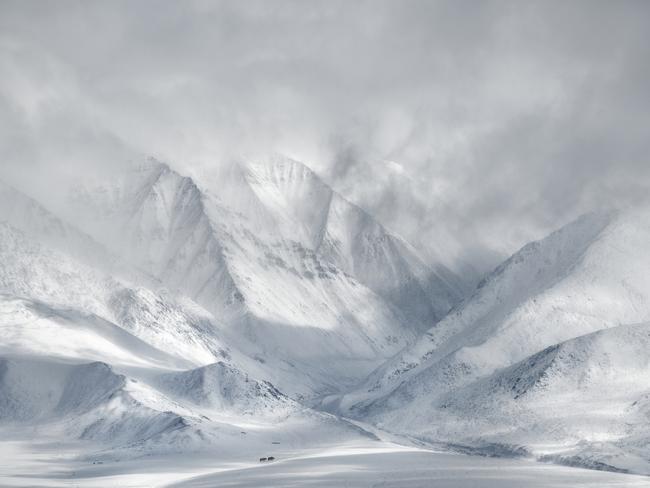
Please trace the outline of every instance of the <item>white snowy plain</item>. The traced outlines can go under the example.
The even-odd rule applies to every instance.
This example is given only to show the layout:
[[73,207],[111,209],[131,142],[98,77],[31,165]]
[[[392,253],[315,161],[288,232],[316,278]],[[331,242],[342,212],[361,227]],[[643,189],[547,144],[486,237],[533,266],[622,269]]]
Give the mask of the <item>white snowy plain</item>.
[[32,442],[6,440],[0,444],[0,487],[120,487],[125,488],[158,487],[325,487],[463,488],[468,487],[530,488],[591,487],[634,487],[649,486],[647,477],[566,467],[523,460],[480,457],[408,447],[381,441],[358,442],[290,453],[272,462],[260,463],[255,456],[260,450],[232,452],[229,459],[220,459],[207,452],[196,454],[177,454],[93,464],[91,460],[79,461],[76,456],[87,449],[87,445],[44,440]]

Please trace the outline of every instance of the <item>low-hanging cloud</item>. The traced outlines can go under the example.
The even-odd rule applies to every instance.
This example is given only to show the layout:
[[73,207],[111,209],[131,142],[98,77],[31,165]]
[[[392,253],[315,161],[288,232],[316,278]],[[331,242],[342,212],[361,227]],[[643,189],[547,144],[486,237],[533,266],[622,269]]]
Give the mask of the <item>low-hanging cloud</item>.
[[188,172],[243,154],[281,152],[310,164],[333,185],[378,216],[391,228],[435,254],[484,268],[530,239],[539,237],[582,212],[601,205],[625,205],[645,198],[650,186],[649,146],[650,4],[640,1],[507,2],[503,1],[230,1],[46,2],[6,0],[0,4],[0,161],[5,177],[27,184],[34,174],[97,172],[142,154],[153,154]]

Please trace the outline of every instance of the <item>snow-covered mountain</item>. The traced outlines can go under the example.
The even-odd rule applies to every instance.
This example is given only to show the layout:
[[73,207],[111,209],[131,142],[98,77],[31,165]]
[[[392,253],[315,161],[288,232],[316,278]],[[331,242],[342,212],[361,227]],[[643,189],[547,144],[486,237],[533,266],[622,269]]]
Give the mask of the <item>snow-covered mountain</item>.
[[[483,280],[475,294],[459,305],[414,344],[374,371],[359,388],[340,398],[331,399],[330,407],[377,422],[385,427],[432,440],[451,442],[520,444],[542,456],[573,450],[589,459],[591,452],[597,460],[619,466],[626,465],[608,457],[594,445],[614,439],[641,419],[631,406],[646,395],[647,380],[635,370],[645,368],[648,356],[642,342],[647,326],[624,326],[650,321],[650,259],[644,243],[650,242],[650,212],[646,207],[627,211],[586,215],[538,242],[528,244]],[[600,375],[601,383],[588,393],[577,387],[590,375]],[[571,404],[581,405],[584,420],[571,427]],[[585,422],[593,422],[596,415],[604,424],[585,427]],[[622,401],[606,392],[624,393]]]
[[[218,324],[209,313],[189,301],[175,299],[164,291],[160,293],[79,261],[67,254],[54,249],[3,222],[0,226],[0,298],[6,319],[1,325],[5,339],[12,338],[8,352],[25,350],[56,356],[60,350],[77,348],[72,357],[115,362],[114,350],[106,350],[101,357],[87,355],[103,341],[79,339],[76,331],[66,338],[66,330],[74,329],[77,322],[85,323],[86,332],[90,327],[98,334],[108,334],[111,342],[120,334],[129,333],[143,341],[169,353],[184,365],[208,364],[229,353],[230,348],[225,344]],[[33,350],[39,343],[49,349]],[[63,349],[56,348],[53,344],[59,344]]]
[[[320,185],[339,210],[356,215],[360,228],[342,227],[340,216],[328,217],[319,244],[286,224],[292,212],[275,210],[262,191],[258,173],[235,164],[226,171],[228,192],[201,190],[193,181],[154,161],[141,168],[87,192],[78,187],[71,204],[83,203],[86,215],[72,225],[23,193],[3,184],[0,189],[0,431],[6,436],[18,436],[27,426],[35,435],[59,441],[92,443],[86,448],[95,458],[114,459],[140,454],[201,450],[229,456],[245,447],[288,442],[294,448],[333,441],[374,437],[355,426],[297,403],[295,399],[335,391],[354,382],[415,338],[426,320],[434,321],[440,312],[433,305],[456,296],[452,287],[417,268],[417,256],[359,209],[349,206],[299,163],[287,162],[304,172],[293,187],[305,187],[304,204],[312,202],[310,185]],[[424,302],[415,321],[395,290],[380,289],[374,278],[391,259],[390,277],[401,287],[415,287]],[[429,297],[423,291],[433,283],[446,289],[448,297]],[[289,199],[298,197],[276,182],[278,191]],[[355,238],[367,248],[357,255]]]
[[74,226],[59,218],[35,200],[0,180],[0,221],[43,243],[47,248],[57,250],[74,255],[78,259],[87,264],[107,269],[116,266],[115,258],[108,253],[104,246],[100,244]]
[[[84,456],[110,461],[153,453],[203,451],[222,456],[238,456],[247,448],[259,449],[278,439],[290,439],[294,446],[313,445],[336,438],[357,439],[365,436],[355,427],[330,416],[310,410],[280,392],[267,378],[276,374],[263,363],[239,351],[221,323],[209,312],[186,297],[173,295],[166,289],[148,288],[157,282],[138,271],[117,274],[126,266],[86,235],[15,190],[7,189],[12,195],[12,215],[31,215],[30,208],[48,227],[32,224],[37,219],[7,219],[23,228],[24,232],[5,221],[0,226],[0,430],[3,438],[44,439],[60,443],[83,442]],[[105,266],[94,259],[109,255],[111,262]],[[87,249],[97,249],[97,254],[86,255]],[[309,432],[317,432],[316,440],[309,437]]]
[[87,212],[87,231],[115,253],[161,280],[171,290],[178,290],[204,307],[227,326],[238,347],[281,373],[270,379],[288,393],[311,397],[353,384],[408,343],[445,313],[461,297],[457,285],[431,271],[405,242],[389,233],[367,213],[343,199],[300,162],[276,157],[260,162],[227,165],[201,189],[191,178],[182,176],[163,164],[151,159],[134,172],[94,189],[78,188],[72,201]]
[[136,397],[130,390],[125,377],[116,373],[105,363],[68,364],[61,362],[19,358],[2,358],[0,362],[0,421],[18,426],[26,425],[44,432],[57,432],[63,439],[71,437],[120,445],[137,443],[168,435],[186,426],[183,418],[170,412],[166,412],[151,408]]
[[650,324],[622,325],[584,335],[550,347],[472,384],[447,394],[439,403],[439,416],[431,423],[438,432],[434,436],[470,444],[491,442],[524,447],[545,459],[586,465],[598,468],[613,468],[648,473],[650,469],[646,448],[650,435],[648,424],[650,385]]
[[277,416],[286,415],[297,409],[297,404],[277,390],[271,383],[256,381],[240,370],[221,361],[209,365],[187,371],[163,374],[159,377],[156,382],[160,390],[174,397],[183,399],[195,406],[211,410],[218,410],[221,414],[266,416],[270,415]]
[[301,243],[309,249],[316,252],[400,308],[411,319],[427,325],[443,316],[461,296],[459,280],[441,266],[439,273],[429,268],[408,243],[391,234],[368,213],[352,204],[330,188],[307,167],[295,161],[277,156],[267,161],[255,162],[248,165],[247,180],[262,203],[277,216],[284,236],[292,240],[299,236]]
[[650,256],[644,251],[650,239],[650,209],[641,207],[624,211],[589,214],[517,252],[485,278],[472,295],[462,299],[460,280],[443,267],[429,268],[415,249],[333,190],[303,164],[280,156],[221,166],[218,172],[191,179],[154,160],[108,181],[76,186],[64,214],[79,217],[72,224],[14,188],[0,184],[0,435],[23,439],[25,431],[56,442],[82,443],[89,459],[105,463],[142,456],[195,452],[226,459],[242,457],[252,449],[268,455],[376,438],[386,430],[404,442],[425,442],[492,454],[528,455],[565,464],[649,473],[650,357],[647,353],[650,337]]

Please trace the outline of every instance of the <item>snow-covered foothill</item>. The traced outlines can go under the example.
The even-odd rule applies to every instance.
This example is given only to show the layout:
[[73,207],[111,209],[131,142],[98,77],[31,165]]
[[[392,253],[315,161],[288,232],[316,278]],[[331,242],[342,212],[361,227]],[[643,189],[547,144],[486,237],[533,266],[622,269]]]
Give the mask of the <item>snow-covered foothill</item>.
[[328,399],[328,408],[373,421],[388,429],[438,441],[467,443],[476,447],[491,443],[532,452],[568,463],[612,466],[647,471],[646,463],[629,461],[641,442],[643,419],[631,406],[642,399],[648,386],[645,373],[648,355],[644,346],[647,326],[624,326],[649,321],[650,313],[650,258],[641,244],[650,240],[650,213],[645,207],[619,212],[592,214],[581,218],[540,241],[529,244],[489,275],[474,293],[418,341],[374,372],[359,388],[346,395]]

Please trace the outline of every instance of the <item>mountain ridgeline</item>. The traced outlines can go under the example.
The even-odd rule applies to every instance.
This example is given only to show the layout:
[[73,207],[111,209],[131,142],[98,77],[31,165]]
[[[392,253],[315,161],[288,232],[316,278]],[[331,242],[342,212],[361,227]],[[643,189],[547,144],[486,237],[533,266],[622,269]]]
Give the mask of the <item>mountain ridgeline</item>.
[[588,214],[514,253],[467,295],[465,282],[441,263],[426,263],[419,251],[334,190],[303,163],[276,155],[267,159],[220,165],[218,170],[191,178],[152,158],[108,180],[78,182],[57,212],[8,185],[0,184],[0,429],[18,433],[29,427],[36,435],[91,443],[102,460],[164,452],[205,451],[228,457],[228,450],[288,443],[294,448],[375,436],[358,425],[371,425],[418,442],[492,455],[515,455],[592,468],[650,473],[650,343],[650,210],[646,207]]
[[[213,314],[243,351],[285,372],[292,379],[283,385],[281,377],[273,378],[292,393],[311,396],[356,383],[365,374],[412,341],[461,299],[460,285],[450,272],[441,277],[425,264],[407,243],[393,235],[364,211],[337,194],[303,164],[278,156],[268,161],[226,167],[213,185],[201,190],[192,179],[180,175],[165,165],[152,160],[119,181],[109,182],[98,187],[78,189],[73,202],[86,212],[87,231],[118,255],[161,281],[169,290],[177,290]],[[301,370],[315,370],[306,377]]]

